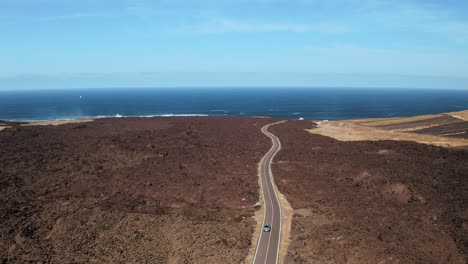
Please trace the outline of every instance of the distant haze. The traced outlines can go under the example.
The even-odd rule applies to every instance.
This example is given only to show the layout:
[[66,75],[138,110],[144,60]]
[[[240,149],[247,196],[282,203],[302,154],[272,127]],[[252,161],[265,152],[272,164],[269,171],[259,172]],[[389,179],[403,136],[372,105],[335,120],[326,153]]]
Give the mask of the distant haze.
[[227,86],[236,87],[263,86],[267,87],[280,86],[439,88],[468,89],[468,1],[407,0],[341,1],[285,0],[193,0],[153,1],[103,0],[99,1],[45,0],[1,0],[0,5],[0,30],[2,37],[0,44],[0,90],[111,87],[160,87]]
[[62,89],[79,88],[166,88],[170,87],[177,88],[189,87],[206,88],[217,88],[230,87],[243,88],[262,87],[266,88],[305,87],[313,88],[317,87],[370,88],[391,88],[458,89],[466,90],[468,86],[468,78],[460,77],[387,75],[357,74],[324,74],[302,73],[236,73],[214,72],[212,73],[121,73],[99,74],[74,74],[52,75],[28,75],[0,78],[0,90]]

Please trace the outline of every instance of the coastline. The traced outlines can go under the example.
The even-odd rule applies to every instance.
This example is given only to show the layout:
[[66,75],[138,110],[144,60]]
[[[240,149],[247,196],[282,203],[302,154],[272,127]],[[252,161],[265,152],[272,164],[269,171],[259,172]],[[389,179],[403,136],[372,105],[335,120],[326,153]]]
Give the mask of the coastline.
[[[54,92],[36,91],[31,91],[27,93],[18,93],[14,92],[0,96],[0,120],[4,120],[32,122],[40,121],[121,117],[189,116],[237,116],[241,117],[262,116],[269,116],[275,118],[280,118],[312,120],[346,120],[362,118],[388,118],[400,116],[425,115],[437,113],[457,111],[468,108],[468,100],[465,92],[453,91],[427,91],[424,97],[420,97],[421,91],[405,90],[391,90],[381,89],[373,91],[358,89],[303,89],[299,90],[283,89],[274,90],[267,94],[263,90],[254,88],[247,90],[231,89],[223,92],[212,90],[195,89],[189,90],[178,90],[126,89],[109,91],[97,88],[92,90],[66,90]],[[444,98],[443,102],[435,103],[439,98]],[[355,95],[349,98],[350,93]]]
[[86,116],[68,117],[58,118],[60,117],[42,118],[35,119],[33,118],[18,118],[20,119],[8,118],[0,119],[0,123],[3,122],[25,122],[29,123],[38,122],[48,122],[55,121],[59,122],[63,121],[84,120],[91,120],[107,118],[140,118],[163,117],[174,117],[181,116],[179,117],[213,116],[224,116],[222,115],[218,115],[196,114],[162,114],[140,115],[122,115],[118,113],[114,115],[104,115]]
[[[445,147],[459,147],[464,148],[468,147],[468,137],[468,110],[461,110],[463,111],[405,117],[375,118],[368,118],[341,120],[309,120],[316,122],[318,127],[307,131],[313,134],[318,134],[336,139],[342,141],[363,141],[367,140],[374,141],[388,140],[405,141],[412,141],[420,143]],[[118,114],[111,116],[82,117],[71,119],[29,120],[31,121],[19,120],[15,121],[9,120],[0,120],[0,131],[17,126],[45,126],[50,125],[54,126],[75,123],[80,123],[91,122],[99,119],[132,118],[173,117],[223,117],[266,118],[276,118],[269,116],[245,116],[227,115],[183,114],[166,114],[135,116],[125,116]],[[445,126],[456,125],[455,131],[453,127],[446,128]],[[290,118],[287,120],[297,120],[297,118]],[[300,121],[305,119],[299,118]]]

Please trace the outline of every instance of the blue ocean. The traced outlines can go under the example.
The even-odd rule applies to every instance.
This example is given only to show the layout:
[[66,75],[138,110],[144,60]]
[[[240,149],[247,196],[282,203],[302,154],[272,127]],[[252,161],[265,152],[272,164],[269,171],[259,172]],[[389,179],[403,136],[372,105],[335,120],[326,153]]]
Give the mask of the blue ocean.
[[325,88],[225,88],[142,88],[50,90],[32,91],[0,91],[0,120],[16,120],[20,121],[74,119],[79,118],[154,116],[264,116],[283,118],[322,120],[407,116],[456,111],[468,109],[468,90],[385,89]]

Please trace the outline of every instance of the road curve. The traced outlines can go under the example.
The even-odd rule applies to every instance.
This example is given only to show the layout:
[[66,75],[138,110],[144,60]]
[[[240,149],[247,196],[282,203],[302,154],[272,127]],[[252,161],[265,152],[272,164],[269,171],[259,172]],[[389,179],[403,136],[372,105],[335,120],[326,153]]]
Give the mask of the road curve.
[[[268,132],[268,128],[273,125],[283,123],[286,121],[281,121],[269,124],[262,127],[261,131],[272,140],[272,146],[262,159],[260,163],[260,167],[261,189],[263,194],[264,208],[264,219],[253,262],[255,264],[276,264],[279,260],[279,251],[281,236],[281,221],[282,215],[280,203],[274,188],[274,182],[271,170],[271,161],[281,148],[281,144],[278,138],[272,133]],[[263,225],[271,225],[271,232],[263,232]]]

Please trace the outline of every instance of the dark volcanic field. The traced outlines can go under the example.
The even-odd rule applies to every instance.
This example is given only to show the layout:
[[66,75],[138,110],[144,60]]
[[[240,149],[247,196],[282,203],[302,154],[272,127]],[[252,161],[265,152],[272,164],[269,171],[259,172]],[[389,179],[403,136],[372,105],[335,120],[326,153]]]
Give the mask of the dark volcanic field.
[[[0,258],[4,263],[129,263],[241,263],[248,253],[255,226],[253,215],[259,196],[257,164],[272,144],[260,131],[261,126],[278,120],[258,118],[178,117],[174,118],[144,118],[100,119],[93,122],[53,126],[16,126],[0,131]],[[343,142],[305,132],[315,124],[308,121],[289,121],[269,129],[281,139],[283,148],[276,156],[272,167],[276,182],[295,210],[292,229],[292,241],[286,257],[288,263],[467,263],[468,254],[468,151],[443,148],[408,142],[384,141]]]
[[468,121],[464,121],[460,122],[452,123],[423,129],[415,131],[414,132],[416,133],[429,134],[441,136],[457,137],[462,138],[468,139]]
[[0,251],[2,263],[46,262],[55,263],[239,263],[246,259],[256,222],[252,218],[259,195],[257,164],[270,146],[270,142],[260,131],[261,126],[273,120],[256,118],[179,117],[175,118],[147,118],[101,119],[88,123],[48,126],[15,127],[0,132]]
[[303,129],[314,127],[313,123],[289,121],[287,125],[274,126],[270,130],[280,138],[283,147],[275,159],[275,163],[272,167],[276,182],[295,210],[292,229],[292,241],[286,257],[288,263],[468,263],[468,151],[449,149],[409,142],[385,141],[341,142],[327,137],[310,134]]

